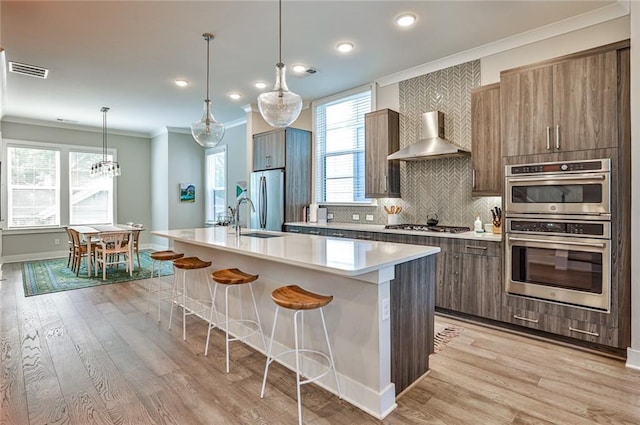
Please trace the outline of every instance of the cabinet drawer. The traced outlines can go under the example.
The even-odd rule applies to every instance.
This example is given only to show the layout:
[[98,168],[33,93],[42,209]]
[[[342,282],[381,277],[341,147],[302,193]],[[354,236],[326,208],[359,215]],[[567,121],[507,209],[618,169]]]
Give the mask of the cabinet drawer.
[[607,326],[595,323],[577,320],[530,311],[503,306],[502,311],[502,320],[509,323],[558,335],[569,337],[575,339],[609,346],[618,347],[619,343],[618,332],[617,328]]
[[502,256],[502,243],[477,240],[464,239],[448,239],[447,242],[444,241],[445,238],[440,238],[444,240],[439,244],[442,249],[459,253],[480,255],[487,256]]

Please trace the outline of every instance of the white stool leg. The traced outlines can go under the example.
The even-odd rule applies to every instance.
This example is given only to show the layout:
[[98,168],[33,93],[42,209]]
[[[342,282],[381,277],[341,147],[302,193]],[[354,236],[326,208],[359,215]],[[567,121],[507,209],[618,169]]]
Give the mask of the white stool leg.
[[228,296],[228,292],[231,286],[227,285],[225,289],[225,331],[226,329],[225,337],[226,365],[226,373],[229,373],[230,368],[229,367],[229,315]]
[[171,305],[170,312],[169,324],[168,328],[169,330],[171,329],[172,319],[174,308],[176,301],[178,281],[179,277],[178,278],[179,272],[183,272],[182,270],[175,267],[174,268],[174,281],[172,291]]
[[270,342],[267,354],[265,369],[260,398],[264,398],[265,389],[268,370],[269,366],[272,361],[272,349],[275,333],[278,315],[279,310],[279,306],[276,306],[274,317]]
[[[213,293],[211,290],[211,284],[209,289],[212,301],[209,317],[208,333],[206,342],[205,351],[205,356],[208,356],[208,351],[210,339],[210,334],[213,327],[219,327],[219,318],[217,310],[215,306],[215,302],[217,291],[218,286],[217,282],[213,282]],[[213,320],[213,316],[214,310],[216,315],[216,325],[214,326],[212,322]]]
[[153,279],[154,275],[154,271],[156,259],[152,259],[151,271],[151,275],[149,281],[148,289],[148,293],[146,307],[146,314],[150,313],[149,312],[149,307],[152,290],[152,288],[154,281]]
[[302,312],[301,310],[296,310],[294,314],[294,339],[295,347],[296,369],[296,381],[297,401],[298,411],[299,425],[302,425],[302,411],[301,399],[300,368],[299,351],[298,330],[298,322],[297,318],[298,314]]
[[182,292],[183,316],[183,340],[186,340],[186,309],[187,311],[186,304],[186,270],[183,270]]
[[[157,297],[156,295],[158,323],[159,322],[161,321],[161,310],[160,306],[161,298],[161,287],[162,283],[160,279],[161,269],[163,262],[158,260],[157,265],[158,263],[158,268],[156,276],[156,287],[157,293],[156,291]],[[152,279],[153,277],[153,267],[152,269]]]
[[329,340],[326,324],[322,307],[319,308],[326,342],[328,349],[330,361],[331,362],[330,366],[333,370],[334,377],[336,384],[336,389],[338,393],[340,399],[342,399],[342,395],[338,381],[337,372],[335,366],[334,359],[331,346]]
[[252,299],[254,310],[256,316],[256,320],[258,324],[258,328],[263,344],[263,346],[266,353],[266,349],[267,351],[266,343],[262,329],[261,321],[258,313],[257,306],[254,294],[252,287],[252,283],[249,283],[249,287]]

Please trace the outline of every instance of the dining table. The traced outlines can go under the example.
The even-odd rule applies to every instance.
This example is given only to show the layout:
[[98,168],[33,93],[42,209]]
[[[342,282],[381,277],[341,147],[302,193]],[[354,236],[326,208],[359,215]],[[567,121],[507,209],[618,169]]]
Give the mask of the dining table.
[[[88,225],[73,225],[68,227],[76,231],[77,231],[84,240],[86,244],[88,253],[91,253],[92,238],[101,233],[110,232],[118,232],[127,231],[131,233],[130,241],[132,241],[132,232],[145,230],[143,226],[127,224],[117,224],[113,225],[109,224],[92,224]],[[91,255],[87,255],[87,274],[90,278],[92,274]],[[135,263],[133,260],[133,243],[129,243],[130,252],[129,256],[131,268]]]

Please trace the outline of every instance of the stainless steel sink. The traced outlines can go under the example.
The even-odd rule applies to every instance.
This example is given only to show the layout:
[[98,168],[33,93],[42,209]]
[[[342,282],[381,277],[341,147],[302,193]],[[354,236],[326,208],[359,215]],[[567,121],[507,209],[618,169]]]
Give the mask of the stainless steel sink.
[[273,234],[261,233],[251,232],[249,233],[241,233],[241,236],[246,236],[250,237],[263,238],[267,239],[268,238],[274,238],[284,236],[282,235]]

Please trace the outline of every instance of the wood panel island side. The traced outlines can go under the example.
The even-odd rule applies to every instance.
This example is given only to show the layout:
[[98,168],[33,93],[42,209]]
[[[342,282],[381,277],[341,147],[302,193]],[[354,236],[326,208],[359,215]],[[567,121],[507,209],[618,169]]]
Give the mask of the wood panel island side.
[[[174,250],[212,262],[212,270],[223,268],[236,268],[261,277],[253,284],[265,338],[269,338],[275,307],[270,295],[273,290],[284,285],[296,284],[313,292],[334,296],[334,300],[324,309],[343,399],[381,420],[396,407],[395,396],[427,372],[429,355],[433,352],[435,265],[435,255],[441,249],[434,247],[276,232],[255,232],[247,230],[239,237],[228,227],[213,227],[175,230],[151,231],[155,235],[168,238]],[[292,315],[281,315],[274,341],[274,354],[293,348]],[[304,329],[305,343],[319,350],[325,350],[319,316],[311,313],[305,316]],[[249,296],[230,300],[230,317],[239,316],[238,305],[243,304],[245,314],[251,311]],[[195,281],[188,290],[197,299],[208,299],[207,282]],[[330,374],[315,383],[336,394],[335,385]],[[264,353],[261,338],[254,334],[247,342],[255,349]],[[309,374],[323,370],[312,358],[304,361]],[[287,368],[295,369],[294,356],[286,356],[281,359]],[[222,312],[223,297],[217,297],[217,309]]]

